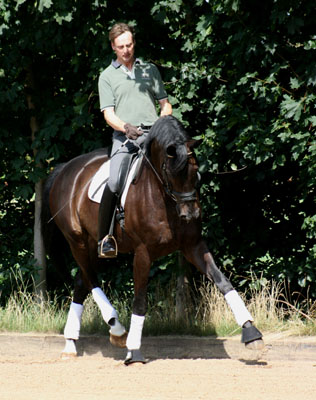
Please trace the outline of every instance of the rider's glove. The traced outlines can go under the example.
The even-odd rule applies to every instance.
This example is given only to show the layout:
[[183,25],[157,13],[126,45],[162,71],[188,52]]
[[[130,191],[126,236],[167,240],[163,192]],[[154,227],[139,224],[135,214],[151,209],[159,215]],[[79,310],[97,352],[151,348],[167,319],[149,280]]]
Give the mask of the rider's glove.
[[139,128],[128,123],[127,122],[124,126],[126,137],[132,140],[136,140],[139,136],[143,135],[143,131]]

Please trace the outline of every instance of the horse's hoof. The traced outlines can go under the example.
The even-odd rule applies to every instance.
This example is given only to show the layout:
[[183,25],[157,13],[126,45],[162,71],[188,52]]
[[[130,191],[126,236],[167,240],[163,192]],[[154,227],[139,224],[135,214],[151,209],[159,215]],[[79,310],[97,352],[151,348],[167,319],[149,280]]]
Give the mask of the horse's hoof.
[[140,352],[140,350],[128,350],[128,351],[124,364],[128,366],[128,365],[136,363],[140,363],[144,364],[147,362]]
[[61,359],[63,360],[67,360],[72,359],[77,357],[77,353],[70,353],[62,352],[61,355]]
[[262,339],[258,339],[247,343],[245,343],[245,347],[250,350],[263,350],[265,346],[264,343],[264,341]]
[[249,321],[248,321],[243,325],[242,330],[242,335],[241,342],[246,344],[250,343],[254,341],[260,341],[258,340],[262,339],[262,335],[260,331]]
[[125,348],[126,346],[127,335],[128,335],[126,331],[123,335],[119,336],[114,335],[110,333],[110,343],[114,346],[121,348]]

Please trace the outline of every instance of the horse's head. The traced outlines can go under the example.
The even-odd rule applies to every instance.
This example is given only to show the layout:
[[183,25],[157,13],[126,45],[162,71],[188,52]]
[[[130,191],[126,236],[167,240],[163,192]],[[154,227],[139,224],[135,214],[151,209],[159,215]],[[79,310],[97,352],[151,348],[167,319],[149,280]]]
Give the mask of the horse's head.
[[186,222],[199,218],[201,213],[197,190],[197,185],[199,180],[198,165],[194,152],[194,148],[199,144],[199,141],[193,139],[189,136],[180,122],[174,116],[167,116],[161,118],[155,123],[150,132],[145,145],[147,155],[150,157],[152,164],[159,175],[159,178],[167,194],[174,200],[179,217]]

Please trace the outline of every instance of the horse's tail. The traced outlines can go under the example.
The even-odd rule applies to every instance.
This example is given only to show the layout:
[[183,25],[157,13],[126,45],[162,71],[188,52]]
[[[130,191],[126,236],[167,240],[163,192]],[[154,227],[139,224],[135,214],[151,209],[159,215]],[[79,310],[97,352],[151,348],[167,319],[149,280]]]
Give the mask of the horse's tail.
[[57,165],[47,178],[43,188],[41,214],[41,232],[46,253],[49,257],[55,272],[57,272],[60,278],[64,282],[69,282],[71,277],[67,268],[65,255],[68,251],[69,248],[66,240],[56,224],[55,223],[49,207],[49,194],[55,179],[64,167],[65,163]]

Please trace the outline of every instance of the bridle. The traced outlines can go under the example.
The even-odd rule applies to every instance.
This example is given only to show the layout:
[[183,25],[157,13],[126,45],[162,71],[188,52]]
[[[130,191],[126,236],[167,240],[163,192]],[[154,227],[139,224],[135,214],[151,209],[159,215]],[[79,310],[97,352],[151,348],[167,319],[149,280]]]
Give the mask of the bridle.
[[[159,174],[154,166],[144,152],[142,152],[144,158],[156,176],[159,181],[162,185],[167,195],[179,205],[179,204],[198,200],[197,199],[197,190],[195,189],[189,192],[180,192],[173,190],[172,186],[168,178],[168,174],[167,170],[166,161],[163,161],[161,168],[162,174],[162,178]],[[187,159],[190,160],[193,156],[193,152],[187,152]],[[173,158],[173,156],[168,155],[167,158]]]
[[[167,169],[166,162],[164,161],[161,168],[162,172],[163,179],[163,186],[165,190],[166,193],[178,204],[197,200],[197,193],[196,189],[193,190],[189,192],[178,192],[172,189],[172,186],[168,178],[168,174]],[[188,160],[193,157],[193,153],[191,152],[186,154],[188,155],[187,156]],[[171,158],[171,155],[167,157]]]

